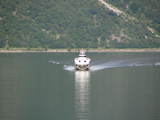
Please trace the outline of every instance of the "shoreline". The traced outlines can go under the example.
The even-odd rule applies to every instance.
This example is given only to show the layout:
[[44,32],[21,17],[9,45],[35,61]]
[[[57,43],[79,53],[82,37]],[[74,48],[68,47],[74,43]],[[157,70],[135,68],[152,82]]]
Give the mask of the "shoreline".
[[[0,49],[0,53],[38,53],[42,52],[45,53],[43,52],[50,53],[57,53],[72,52],[79,52],[80,49],[50,49],[46,50],[42,49],[35,49],[37,48],[29,50],[25,49],[17,48],[13,48],[15,49],[10,49],[8,50],[4,49]],[[102,52],[134,52],[132,53],[136,52],[134,53],[139,52],[160,52],[160,48],[146,48],[142,49],[141,47],[141,49],[133,48],[128,48],[124,49],[86,49],[86,52],[97,52],[101,53]]]

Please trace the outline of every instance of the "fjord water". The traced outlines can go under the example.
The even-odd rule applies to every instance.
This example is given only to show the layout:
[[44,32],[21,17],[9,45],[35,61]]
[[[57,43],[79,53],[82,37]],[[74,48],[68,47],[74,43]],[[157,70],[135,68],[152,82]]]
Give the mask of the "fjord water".
[[79,53],[1,53],[0,56],[0,120],[160,120],[160,53],[90,53],[86,54],[92,59],[91,71],[75,71],[73,65],[73,60],[77,55]]

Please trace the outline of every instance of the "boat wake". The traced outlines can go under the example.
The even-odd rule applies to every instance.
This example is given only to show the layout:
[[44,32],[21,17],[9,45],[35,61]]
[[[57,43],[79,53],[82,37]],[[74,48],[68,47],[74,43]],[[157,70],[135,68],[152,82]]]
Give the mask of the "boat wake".
[[[134,58],[136,59],[120,60],[112,60],[108,61],[102,60],[99,61],[97,60],[93,62],[92,63],[90,67],[90,71],[98,71],[108,69],[116,68],[129,67],[133,67],[148,66],[160,66],[159,57],[158,59],[156,58]],[[47,61],[53,64],[59,65],[63,65],[64,70],[69,71],[75,71],[75,67],[74,67],[73,63],[67,62],[58,61],[50,60],[52,61]]]
[[75,71],[75,67],[71,65],[64,65],[64,70],[71,71]]
[[47,62],[50,62],[48,63],[57,64],[62,64],[60,62],[52,60],[51,60]]
[[[110,61],[101,63],[97,64],[99,63],[93,64],[95,63],[91,64],[90,71],[97,71],[107,69],[116,68],[129,67],[133,67],[148,66],[160,66],[160,62],[149,62],[141,60],[137,61],[139,60],[118,60],[120,61],[116,60],[118,61]],[[75,71],[75,69],[73,65],[64,65],[64,70],[71,71]]]

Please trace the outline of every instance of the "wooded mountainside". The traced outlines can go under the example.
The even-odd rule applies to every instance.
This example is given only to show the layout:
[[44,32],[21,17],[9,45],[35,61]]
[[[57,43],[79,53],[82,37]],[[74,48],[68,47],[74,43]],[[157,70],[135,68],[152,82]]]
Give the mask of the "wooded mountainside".
[[[0,48],[18,47],[19,48],[23,47],[28,48],[38,48],[36,47],[45,48],[156,48],[160,47],[160,0],[0,0]],[[122,14],[115,13],[117,9],[123,12]],[[106,6],[109,5],[110,9]]]

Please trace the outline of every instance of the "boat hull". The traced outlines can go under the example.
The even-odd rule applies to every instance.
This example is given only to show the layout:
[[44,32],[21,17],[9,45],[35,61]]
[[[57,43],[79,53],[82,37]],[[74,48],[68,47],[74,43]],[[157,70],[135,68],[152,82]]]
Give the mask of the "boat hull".
[[91,59],[89,58],[85,55],[85,51],[81,50],[83,51],[80,51],[80,53],[78,57],[74,59],[75,69],[76,70],[84,71],[89,70],[89,64],[90,66]]
[[81,66],[79,65],[75,65],[75,69],[77,70],[84,71],[88,71],[89,69],[89,65]]

